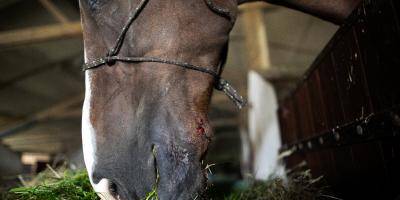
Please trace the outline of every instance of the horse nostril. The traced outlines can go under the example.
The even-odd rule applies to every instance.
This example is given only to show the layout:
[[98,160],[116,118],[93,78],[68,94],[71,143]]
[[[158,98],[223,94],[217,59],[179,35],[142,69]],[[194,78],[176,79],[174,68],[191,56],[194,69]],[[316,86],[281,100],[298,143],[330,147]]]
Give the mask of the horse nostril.
[[117,195],[118,194],[117,185],[115,183],[111,182],[110,181],[109,190],[112,195]]

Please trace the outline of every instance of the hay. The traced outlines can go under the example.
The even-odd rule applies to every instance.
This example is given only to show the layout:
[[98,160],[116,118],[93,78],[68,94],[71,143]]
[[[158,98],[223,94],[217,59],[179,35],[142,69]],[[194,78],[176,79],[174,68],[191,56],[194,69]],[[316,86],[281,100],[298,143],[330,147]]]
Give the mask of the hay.
[[322,181],[322,176],[316,179],[312,179],[311,175],[309,170],[302,172],[290,175],[287,181],[285,181],[281,178],[273,178],[267,181],[261,182],[255,182],[249,187],[243,190],[235,191],[230,194],[223,199],[225,200],[316,200],[335,199],[339,199],[327,194],[327,187],[322,186],[321,179]]
[[[50,168],[41,173],[32,181],[26,186],[12,189],[8,194],[3,194],[2,199],[11,200],[84,200],[99,200],[98,196],[92,189],[86,171],[73,171],[64,169],[56,171]],[[220,197],[209,195],[210,199],[239,200],[311,200],[338,199],[325,194],[326,187],[322,187],[320,183],[320,179],[312,179],[309,170],[290,176],[286,182],[280,178],[272,178],[271,180],[263,182],[255,182],[245,189],[234,191]],[[158,200],[156,187],[142,200]]]

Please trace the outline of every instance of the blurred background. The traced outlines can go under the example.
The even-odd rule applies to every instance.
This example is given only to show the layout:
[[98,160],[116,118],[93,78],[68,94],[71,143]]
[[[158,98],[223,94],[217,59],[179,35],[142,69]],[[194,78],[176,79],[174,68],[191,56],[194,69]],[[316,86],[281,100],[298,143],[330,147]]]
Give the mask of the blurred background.
[[[66,160],[74,168],[84,168],[81,147],[81,111],[84,88],[84,77],[80,67],[83,62],[83,51],[78,2],[61,0],[0,0],[0,180],[1,187],[5,188],[18,182],[18,175],[32,175],[46,168],[46,164],[54,165]],[[212,180],[225,180],[236,179],[248,176],[264,179],[274,174],[283,174],[283,169],[278,160],[278,153],[281,143],[277,114],[278,102],[286,96],[327,43],[339,27],[332,24],[299,12],[263,3],[253,3],[240,7],[239,17],[231,34],[228,59],[223,76],[239,89],[241,93],[249,99],[249,106],[240,112],[223,93],[214,92],[210,114],[210,119],[215,131],[215,136],[207,157],[207,162],[213,166],[209,169],[213,172]]]

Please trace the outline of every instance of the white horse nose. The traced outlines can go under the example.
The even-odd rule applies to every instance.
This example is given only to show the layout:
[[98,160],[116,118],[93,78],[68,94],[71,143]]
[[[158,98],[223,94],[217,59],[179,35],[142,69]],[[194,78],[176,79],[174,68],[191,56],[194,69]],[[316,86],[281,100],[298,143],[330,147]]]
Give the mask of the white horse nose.
[[116,196],[115,198],[115,192],[116,188],[115,184],[114,184],[108,179],[102,178],[97,184],[93,183],[92,184],[94,190],[102,200],[118,200]]

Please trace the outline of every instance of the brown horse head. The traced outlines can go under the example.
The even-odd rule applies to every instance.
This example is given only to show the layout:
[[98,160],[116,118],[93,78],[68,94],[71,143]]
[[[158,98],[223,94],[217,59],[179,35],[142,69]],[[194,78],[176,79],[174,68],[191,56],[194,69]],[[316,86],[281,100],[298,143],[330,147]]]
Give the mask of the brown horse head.
[[[229,86],[218,84],[221,63],[223,62],[229,35],[237,14],[237,5],[251,0],[99,0],[80,0],[84,39],[86,69],[92,69],[85,72],[86,82],[86,93],[83,111],[83,144],[85,161],[91,182],[96,191],[106,199],[140,199],[155,188],[160,199],[191,199],[198,198],[205,186],[205,176],[202,163],[212,133],[207,117],[207,113],[213,88],[217,84],[218,88],[228,93],[230,97],[236,97]],[[349,12],[348,2],[355,2],[359,0],[326,0],[317,2],[304,0],[294,1],[290,0],[270,1],[304,11],[339,23]]]
[[[141,199],[156,187],[160,199],[192,199],[201,193],[205,183],[205,177],[202,161],[212,134],[207,115],[211,95],[216,79],[209,74],[187,69],[177,65],[158,62],[136,62],[132,63],[113,61],[112,66],[104,66],[86,71],[86,93],[83,112],[83,142],[85,161],[92,184],[99,195],[114,199]],[[237,0],[172,0],[149,0],[129,27],[118,54],[120,56],[152,57],[189,63],[217,73],[228,41],[228,36],[237,12]],[[94,0],[80,0],[81,14],[84,33],[85,61],[90,63],[97,58],[105,56],[113,46],[125,24],[141,2],[140,0],[122,1]]]

